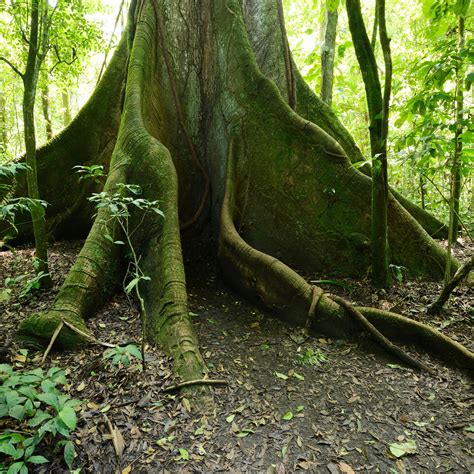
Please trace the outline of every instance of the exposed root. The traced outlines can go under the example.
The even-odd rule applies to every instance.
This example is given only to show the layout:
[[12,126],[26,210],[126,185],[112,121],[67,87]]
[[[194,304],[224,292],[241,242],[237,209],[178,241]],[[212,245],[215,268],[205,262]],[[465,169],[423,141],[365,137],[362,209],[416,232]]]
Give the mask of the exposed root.
[[162,390],[166,393],[179,390],[183,388],[198,385],[227,385],[228,382],[224,380],[204,379],[197,380],[191,380],[167,387]]
[[[225,195],[222,209],[219,248],[219,259],[225,278],[235,287],[246,294],[255,297],[267,307],[291,323],[304,326],[308,325],[308,318],[312,321],[311,327],[313,331],[339,337],[352,337],[363,330],[371,333],[389,351],[410,364],[431,372],[430,368],[406,355],[383,336],[380,331],[392,337],[419,345],[435,356],[463,368],[474,369],[474,354],[464,347],[431,327],[399,315],[371,308],[354,308],[342,300],[328,298],[321,290],[317,291],[300,276],[281,261],[251,247],[238,234],[233,221],[233,212],[235,205],[236,156],[237,144],[231,139],[229,150]],[[311,314],[315,311],[314,320]]]
[[469,274],[473,267],[474,263],[474,256],[470,256],[472,257],[467,261],[458,269],[456,273],[453,277],[448,283],[444,285],[443,289],[438,298],[432,304],[428,309],[428,314],[438,314],[441,310],[443,306],[447,301],[452,292]]
[[394,355],[409,365],[416,368],[423,370],[432,374],[435,374],[436,372],[420,361],[412,357],[394,344],[387,338],[371,323],[367,319],[357,308],[351,305],[345,300],[337,296],[332,296],[331,299],[341,305],[361,326],[369,334],[388,352]]

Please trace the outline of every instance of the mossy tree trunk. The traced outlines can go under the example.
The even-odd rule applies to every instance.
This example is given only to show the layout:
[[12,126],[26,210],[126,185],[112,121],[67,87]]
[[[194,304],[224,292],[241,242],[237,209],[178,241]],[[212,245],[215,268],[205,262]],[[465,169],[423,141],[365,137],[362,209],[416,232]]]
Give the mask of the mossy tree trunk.
[[371,229],[372,277],[374,284],[380,287],[387,287],[390,281],[389,268],[388,227],[388,179],[387,156],[388,118],[391,83],[391,65],[389,43],[386,33],[385,22],[385,7],[384,0],[376,0],[376,16],[386,67],[386,78],[383,96],[374,50],[367,33],[362,14],[360,0],[346,0],[347,11],[350,31],[359,65],[364,82],[370,123],[369,128],[372,163],[372,192]]
[[38,275],[43,275],[40,281],[41,286],[50,287],[52,282],[48,267],[47,244],[47,239],[45,227],[45,212],[40,200],[40,193],[38,184],[36,150],[36,137],[34,111],[39,72],[47,46],[49,22],[47,4],[42,5],[39,0],[33,0],[31,6],[30,25],[29,23],[30,32],[28,42],[28,52],[25,72],[22,76],[24,88],[23,97],[23,111],[24,133],[26,156],[26,163],[29,167],[26,171],[27,178],[28,196],[32,199],[30,207],[35,243],[35,250],[36,270]]
[[[57,236],[87,228],[92,211],[85,198],[98,187],[76,179],[73,165],[105,164],[108,174],[104,190],[113,192],[119,183],[140,184],[145,199],[160,201],[165,218],[149,216],[133,235],[133,247],[139,253],[143,271],[150,279],[141,283],[149,339],[163,346],[174,358],[177,373],[186,380],[204,377],[207,371],[187,312],[187,296],[180,235],[184,227],[190,232],[208,225],[219,244],[219,258],[225,279],[245,295],[255,298],[292,323],[341,337],[352,337],[359,329],[347,311],[317,288],[310,285],[290,267],[309,273],[364,275],[370,263],[370,210],[371,180],[351,165],[361,155],[352,139],[328,107],[308,89],[285,50],[287,42],[281,20],[278,2],[267,0],[184,0],[180,2],[147,0],[131,2],[128,29],[94,95],[68,128],[39,152],[42,193],[51,204],[48,226]],[[100,210],[78,257],[49,312],[30,316],[20,327],[20,337],[46,344],[62,319],[87,332],[85,322],[122,279],[124,257],[120,247],[105,237],[104,222],[110,219],[106,209]],[[389,236],[392,260],[415,274],[441,279],[447,255],[391,194],[388,207],[390,221]],[[429,350],[437,340],[437,353],[464,366],[473,367],[473,354],[430,328],[400,316],[369,309],[361,310],[379,330],[418,342]],[[63,328],[57,342],[68,348],[86,341],[78,334]],[[21,193],[22,179],[18,180],[16,191]]]

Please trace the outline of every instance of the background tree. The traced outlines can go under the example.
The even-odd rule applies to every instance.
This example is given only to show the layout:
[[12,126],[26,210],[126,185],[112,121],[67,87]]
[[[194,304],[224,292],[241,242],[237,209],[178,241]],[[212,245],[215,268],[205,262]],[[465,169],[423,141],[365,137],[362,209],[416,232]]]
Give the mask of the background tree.
[[322,29],[322,35],[323,37],[321,51],[321,71],[322,75],[321,80],[321,100],[331,106],[332,100],[333,88],[334,66],[337,26],[339,0],[328,0],[325,2],[324,17],[324,25]]
[[[25,15],[24,7],[19,7],[16,3],[12,4],[13,13],[20,25],[20,30],[27,47],[25,71],[21,72],[10,60],[4,57],[0,57],[5,62],[21,77],[24,86],[23,101],[23,116],[27,171],[26,171],[28,191],[35,244],[35,257],[37,274],[42,276],[41,285],[48,288],[52,283],[48,268],[47,253],[47,241],[44,216],[44,208],[40,201],[40,195],[37,176],[36,147],[36,139],[34,111],[39,72],[48,51],[49,32],[55,9],[50,10],[47,1],[37,0],[32,0],[31,4],[27,4],[25,16],[29,16],[29,23],[22,24],[22,16]],[[23,25],[27,26],[23,30]]]
[[375,54],[368,36],[362,15],[360,0],[346,0],[350,30],[365,86],[370,122],[369,128],[371,147],[372,169],[372,204],[371,221],[372,277],[374,282],[377,286],[384,287],[388,286],[390,279],[389,271],[387,229],[388,183],[387,148],[389,107],[391,90],[392,70],[389,43],[385,22],[385,0],[377,0],[376,12],[385,64],[385,83],[383,95],[380,82]]

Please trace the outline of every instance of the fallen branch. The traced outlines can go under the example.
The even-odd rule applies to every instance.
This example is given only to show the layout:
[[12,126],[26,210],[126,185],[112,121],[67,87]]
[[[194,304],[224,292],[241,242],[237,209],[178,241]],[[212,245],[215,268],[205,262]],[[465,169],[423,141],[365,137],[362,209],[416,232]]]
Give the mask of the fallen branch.
[[181,382],[181,383],[164,388],[162,391],[166,393],[178,390],[182,388],[191,386],[196,385],[227,385],[227,381],[223,380],[203,379],[196,379],[198,380],[193,380]]
[[117,344],[113,344],[100,341],[94,337],[84,332],[65,320],[62,320],[62,323],[70,329],[75,332],[81,336],[98,345],[105,346],[103,347],[113,348],[117,347]]
[[411,366],[425,371],[434,375],[436,372],[420,361],[419,361],[405,352],[400,348],[394,344],[387,338],[357,309],[342,298],[335,296],[331,296],[331,298],[346,310],[363,328],[366,331],[388,352],[392,353],[401,360]]
[[61,321],[60,323],[54,332],[50,340],[50,342],[48,346],[45,351],[40,364],[44,364],[45,361],[54,344],[55,341],[64,325],[64,321]]
[[472,257],[460,267],[457,271],[454,276],[444,287],[436,301],[428,308],[428,313],[434,315],[439,313],[451,294],[454,289],[467,277],[469,273],[472,269],[474,264],[474,256],[470,256]]

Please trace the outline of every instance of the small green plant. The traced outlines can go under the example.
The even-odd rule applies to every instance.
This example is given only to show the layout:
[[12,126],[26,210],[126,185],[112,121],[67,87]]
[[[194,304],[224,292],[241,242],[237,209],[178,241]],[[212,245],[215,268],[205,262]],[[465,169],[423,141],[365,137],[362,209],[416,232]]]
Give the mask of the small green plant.
[[103,354],[103,358],[110,361],[112,365],[117,366],[121,366],[128,367],[133,359],[142,360],[142,355],[139,348],[136,345],[130,344],[123,347],[119,346],[106,350]]
[[49,275],[41,270],[39,273],[35,275],[31,278],[28,278],[28,274],[24,274],[13,277],[9,277],[5,278],[4,283],[5,287],[18,287],[22,282],[22,285],[19,293],[19,297],[22,298],[29,297],[34,292],[32,291],[40,288],[40,283],[41,279]]
[[[16,215],[21,212],[30,212],[30,209],[38,204],[45,208],[47,207],[47,202],[39,199],[32,199],[28,197],[11,198],[8,195],[13,185],[0,182],[0,197],[2,197],[0,203],[0,221],[4,221],[8,223],[16,235],[18,232],[15,222]],[[27,170],[29,166],[24,163],[17,163],[13,162],[4,165],[0,165],[0,181],[4,180],[8,181],[15,177],[18,172]]]
[[404,275],[407,270],[405,267],[392,264],[390,264],[389,267],[393,279],[395,279],[398,283],[402,283],[403,280],[405,275]]
[[86,180],[90,180],[97,184],[101,184],[101,178],[103,178],[105,174],[104,171],[104,167],[101,165],[92,165],[90,166],[75,166],[72,168],[77,170],[76,172],[81,175],[78,181]]
[[0,364],[0,417],[2,429],[0,433],[0,471],[9,474],[26,474],[31,466],[48,463],[48,459],[37,452],[44,452],[44,445],[53,445],[56,450],[63,450],[64,460],[70,470],[76,455],[73,442],[69,439],[77,424],[77,416],[74,408],[82,403],[78,400],[72,399],[59,388],[67,385],[67,381],[63,370],[54,367],[45,372],[40,368],[28,371],[19,371],[7,364]]
[[311,348],[307,348],[304,353],[298,353],[295,362],[300,365],[310,365],[314,366],[316,365],[320,365],[328,360],[328,358],[319,348],[315,350]]
[[[104,238],[118,245],[127,245],[130,253],[131,260],[126,275],[131,277],[130,281],[124,286],[124,290],[127,295],[134,292],[139,303],[142,327],[142,333],[141,356],[143,371],[145,371],[145,338],[146,316],[144,301],[141,295],[140,290],[139,283],[143,281],[150,280],[150,278],[144,274],[140,266],[140,257],[137,253],[132,241],[135,233],[142,225],[148,213],[152,212],[162,217],[165,217],[159,206],[159,201],[155,200],[149,200],[139,197],[143,193],[140,185],[119,183],[116,188],[115,192],[111,193],[107,191],[92,194],[87,200],[95,204],[97,210],[106,209],[110,216],[108,220],[104,222],[107,230]],[[140,211],[140,220],[132,229],[130,226],[131,210],[134,209]],[[126,241],[116,240],[113,236],[117,223]]]

